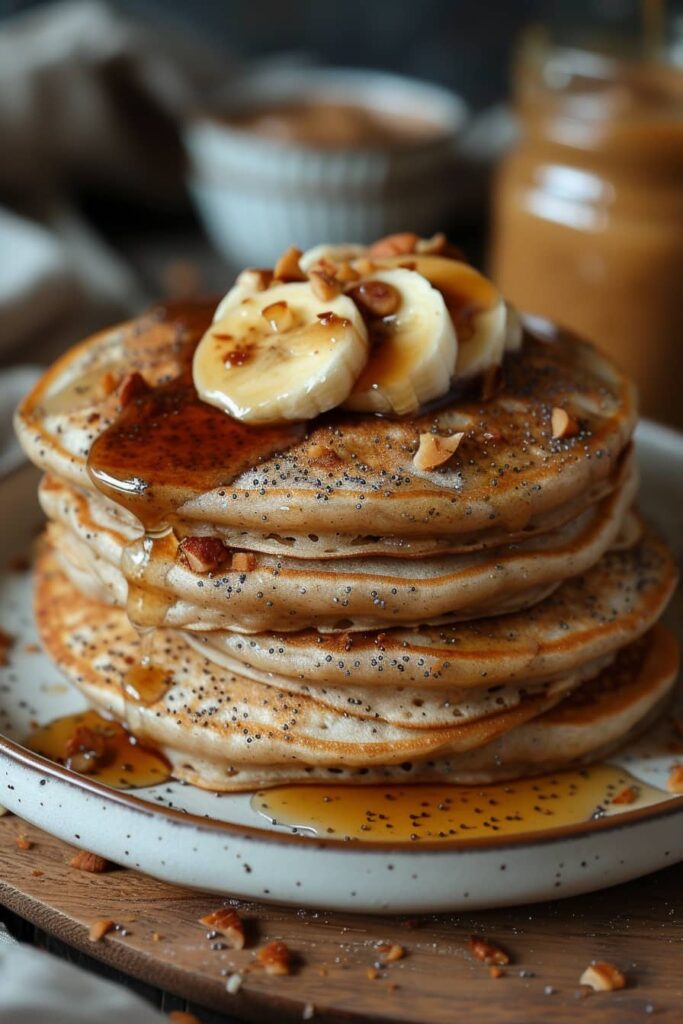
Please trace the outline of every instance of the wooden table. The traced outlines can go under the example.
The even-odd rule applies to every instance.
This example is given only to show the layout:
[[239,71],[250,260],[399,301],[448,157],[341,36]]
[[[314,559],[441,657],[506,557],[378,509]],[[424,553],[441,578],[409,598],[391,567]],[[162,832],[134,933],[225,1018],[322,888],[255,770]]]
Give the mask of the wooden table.
[[[683,865],[601,893],[548,904],[457,915],[434,915],[412,919],[301,911],[234,901],[248,928],[247,949],[236,953],[210,937],[197,918],[222,905],[221,899],[154,881],[133,871],[115,868],[103,874],[89,874],[69,867],[73,849],[13,816],[0,819],[2,862],[0,900],[9,911],[10,927],[60,952],[80,951],[80,963],[95,958],[166,1010],[188,1007],[205,1022],[246,1020],[285,1023],[310,1019],[322,1022],[391,1021],[444,1024],[641,1024],[649,1020],[669,1024],[683,1022]],[[284,940],[297,955],[297,968],[291,977],[271,977],[253,967],[254,947],[276,938]],[[609,960],[628,973],[629,987],[616,993],[594,993],[577,985],[580,974],[592,959]],[[492,978],[486,965],[473,959],[466,941],[475,932],[506,948],[513,957],[502,978]],[[397,943],[405,947],[406,957],[375,972],[378,943]],[[88,939],[89,925],[97,918],[110,918],[122,927],[95,944]],[[236,996],[226,992],[226,975],[240,971],[243,985]],[[32,848],[19,849],[17,835],[27,836]]]

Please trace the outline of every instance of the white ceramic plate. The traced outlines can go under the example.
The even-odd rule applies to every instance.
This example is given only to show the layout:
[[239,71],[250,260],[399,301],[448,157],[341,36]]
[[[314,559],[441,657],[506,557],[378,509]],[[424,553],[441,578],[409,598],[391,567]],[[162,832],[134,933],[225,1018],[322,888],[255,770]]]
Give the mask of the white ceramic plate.
[[[83,709],[83,698],[61,683],[57,672],[43,655],[24,648],[37,640],[32,620],[30,574],[7,573],[0,583],[0,625],[16,637],[9,664],[0,674],[0,802],[27,820],[60,838],[167,881],[247,898],[272,900],[303,907],[382,912],[420,912],[482,908],[569,896],[626,881],[683,859],[683,800],[662,790],[654,805],[614,808],[617,813],[581,824],[503,838],[452,840],[439,844],[367,844],[319,838],[271,825],[251,808],[249,795],[217,795],[173,783],[123,794],[43,759],[20,745],[32,722],[42,722]],[[681,553],[683,541],[683,436],[646,422],[638,430],[644,511]],[[0,532],[0,565],[26,546],[41,520],[35,497],[37,474],[27,468],[0,483],[0,503],[5,521]],[[614,759],[640,780],[662,788],[674,758],[667,746],[672,734],[666,722]],[[680,603],[667,617],[680,628]]]

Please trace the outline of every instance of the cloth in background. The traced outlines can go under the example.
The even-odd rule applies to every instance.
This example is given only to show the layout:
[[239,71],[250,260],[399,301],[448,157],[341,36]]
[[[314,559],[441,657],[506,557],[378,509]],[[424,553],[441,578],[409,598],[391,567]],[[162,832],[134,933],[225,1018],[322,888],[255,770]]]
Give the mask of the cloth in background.
[[226,76],[228,64],[201,45],[167,29],[127,20],[97,0],[71,0],[46,6],[0,22],[0,267],[0,360],[15,359],[18,351],[34,348],[44,360],[81,334],[138,310],[149,299],[131,271],[84,220],[69,197],[82,186],[140,198],[154,205],[172,202],[182,194],[183,158],[176,128],[187,110]]

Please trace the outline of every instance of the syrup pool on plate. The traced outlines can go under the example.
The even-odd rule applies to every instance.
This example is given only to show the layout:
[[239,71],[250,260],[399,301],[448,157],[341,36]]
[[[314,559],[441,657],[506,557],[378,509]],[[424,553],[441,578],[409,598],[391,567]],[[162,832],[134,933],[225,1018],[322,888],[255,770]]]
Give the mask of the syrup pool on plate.
[[323,838],[347,839],[369,843],[474,840],[489,836],[502,837],[577,824],[606,815],[647,806],[667,798],[665,793],[636,779],[625,770],[605,763],[582,769],[562,771],[539,777],[485,786],[423,785],[392,786],[296,785],[258,792],[252,797],[252,808],[272,823]]
[[157,785],[170,779],[169,765],[161,754],[142,745],[118,723],[107,719],[92,709],[81,713],[63,716],[35,729],[24,741],[25,746],[36,753],[116,789],[140,788]]

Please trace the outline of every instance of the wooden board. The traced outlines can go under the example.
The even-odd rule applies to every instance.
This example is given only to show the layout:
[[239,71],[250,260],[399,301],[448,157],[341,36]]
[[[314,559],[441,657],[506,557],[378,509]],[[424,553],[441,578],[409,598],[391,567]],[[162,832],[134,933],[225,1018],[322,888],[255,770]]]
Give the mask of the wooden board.
[[[1,873],[0,900],[9,909],[65,943],[159,989],[182,997],[202,1016],[200,1007],[210,1008],[203,1019],[216,1021],[213,1010],[234,1019],[285,1024],[312,1016],[314,1021],[498,1024],[578,1024],[641,1024],[647,1020],[677,1024],[683,1019],[683,865],[602,893],[538,906],[414,919],[329,914],[234,902],[248,926],[248,948],[239,952],[217,947],[197,918],[223,904],[220,899],[155,881],[137,873],[117,868],[104,874],[88,874],[69,867],[70,847],[10,815],[0,820]],[[578,986],[579,975],[593,958],[614,962],[628,974],[629,988],[615,993],[589,993]],[[270,977],[252,966],[256,946],[276,938],[284,940],[297,955],[297,969],[291,977]],[[486,966],[472,958],[466,941],[473,932],[505,947],[513,957],[504,977],[492,979]],[[367,975],[378,958],[377,943],[399,943],[406,949],[406,957],[380,970],[376,980]],[[96,944],[88,940],[88,927],[96,918],[111,918],[124,928]],[[225,971],[243,973],[243,985],[237,996],[225,991]],[[34,845],[21,851],[15,840],[24,834]]]

